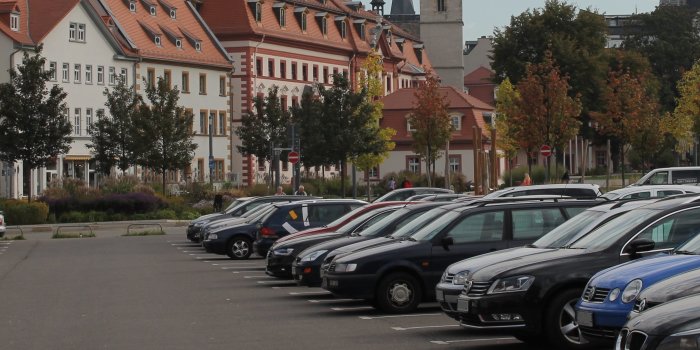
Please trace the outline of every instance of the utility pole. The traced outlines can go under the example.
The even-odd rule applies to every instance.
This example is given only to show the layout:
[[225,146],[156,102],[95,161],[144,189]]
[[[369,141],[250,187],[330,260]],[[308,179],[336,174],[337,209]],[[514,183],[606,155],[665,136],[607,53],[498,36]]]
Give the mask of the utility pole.
[[214,115],[210,114],[209,115],[209,150],[209,183],[213,185],[213,177],[215,162],[214,163],[213,148],[213,134],[214,130],[213,129]]

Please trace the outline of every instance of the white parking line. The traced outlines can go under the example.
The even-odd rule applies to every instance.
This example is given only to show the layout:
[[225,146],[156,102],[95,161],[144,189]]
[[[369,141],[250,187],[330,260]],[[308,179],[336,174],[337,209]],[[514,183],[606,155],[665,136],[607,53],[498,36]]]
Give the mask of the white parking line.
[[266,279],[270,279],[275,278],[275,277],[264,275],[254,275],[252,276],[244,276],[244,278],[249,279],[255,279],[259,278]]
[[357,299],[335,299],[319,300],[314,299],[310,300],[307,300],[308,302],[313,303],[317,303],[332,302],[336,302],[353,301],[357,301]]
[[248,268],[248,269],[252,268],[256,268],[264,270],[264,267],[262,266],[249,266],[252,265],[256,265],[253,263],[249,263],[251,264],[240,264],[243,265],[248,265],[246,266],[221,266],[221,264],[211,264],[214,266],[218,266],[223,269],[239,269]]
[[257,281],[258,284],[277,284],[292,285],[296,286],[296,282],[292,281]]
[[8,241],[6,242],[0,242],[0,244],[5,245],[9,245],[13,243],[12,241]]
[[333,293],[326,291],[313,291],[311,292],[289,292],[289,295],[329,295]]
[[201,246],[194,243],[171,243],[171,246],[176,246],[192,247],[196,247]]
[[241,265],[255,265],[258,263],[252,262],[229,262],[223,263],[216,261],[203,261],[206,262],[212,262],[212,265],[215,266],[223,266],[232,265],[236,266]]
[[239,274],[244,273],[242,274],[249,273],[258,273],[261,271],[259,270],[242,270],[238,271],[232,271],[233,274]]
[[516,339],[512,337],[509,337],[505,338],[487,338],[475,339],[453,340],[444,341],[438,340],[434,341],[430,341],[430,343],[441,345],[448,345],[453,343],[468,342],[492,341],[509,340],[514,340]]
[[364,306],[360,307],[351,307],[347,308],[337,307],[331,308],[331,310],[336,311],[345,311],[362,310],[373,309],[373,307],[371,306]]
[[190,250],[183,250],[180,252],[187,253],[195,253],[199,255],[207,254],[211,255],[211,253],[207,253],[206,251],[202,250],[198,250],[194,251]]
[[428,326],[408,327],[390,327],[393,329],[397,331],[401,331],[417,329],[423,329],[438,328],[459,327],[461,326],[458,324],[452,324],[450,325],[444,325]]
[[444,314],[440,313],[433,313],[431,314],[416,314],[396,315],[374,316],[359,316],[358,318],[365,320],[379,319],[388,318],[395,318],[412,317],[433,316],[440,316]]

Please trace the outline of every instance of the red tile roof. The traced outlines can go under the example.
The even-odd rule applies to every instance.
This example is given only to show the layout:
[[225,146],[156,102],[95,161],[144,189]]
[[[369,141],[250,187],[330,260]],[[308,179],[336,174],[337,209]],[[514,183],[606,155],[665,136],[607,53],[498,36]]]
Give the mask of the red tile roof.
[[473,71],[466,74],[464,78],[464,85],[483,85],[485,84],[490,85],[495,84],[493,81],[494,76],[494,72],[486,67],[481,66]]
[[81,1],[79,0],[29,0],[30,9],[29,18],[30,35],[35,43],[40,43],[49,32]]
[[20,26],[19,31],[15,31],[11,30],[8,22],[7,24],[0,21],[0,33],[4,34],[12,40],[23,45],[32,45],[33,43],[29,35],[27,20],[27,10],[26,0],[0,0],[0,7],[9,13],[11,11],[18,11],[20,15]]
[[[451,86],[443,86],[439,89],[447,98],[450,108],[473,108],[488,111],[494,110],[494,107],[486,103]],[[400,89],[389,95],[385,96],[382,100],[385,110],[409,110],[414,108],[413,102],[415,99],[415,93],[418,88],[408,88],[404,89]]]

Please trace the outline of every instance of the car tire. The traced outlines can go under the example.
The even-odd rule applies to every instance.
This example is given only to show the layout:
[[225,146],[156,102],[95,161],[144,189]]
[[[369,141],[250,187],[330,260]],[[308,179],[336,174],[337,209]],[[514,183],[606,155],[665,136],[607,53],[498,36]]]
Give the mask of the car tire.
[[227,245],[226,254],[232,259],[237,260],[241,260],[248,259],[252,252],[252,243],[250,239],[245,237],[238,236],[232,238]]
[[384,277],[379,284],[375,296],[374,303],[380,310],[394,314],[412,312],[417,308],[422,299],[422,289],[418,280],[413,276],[407,273],[400,272],[390,274]]
[[544,323],[544,331],[547,337],[548,342],[557,349],[585,349],[589,347],[587,342],[582,336],[575,318],[575,311],[574,307],[582,293],[582,289],[573,288],[565,290],[554,296],[546,309]]

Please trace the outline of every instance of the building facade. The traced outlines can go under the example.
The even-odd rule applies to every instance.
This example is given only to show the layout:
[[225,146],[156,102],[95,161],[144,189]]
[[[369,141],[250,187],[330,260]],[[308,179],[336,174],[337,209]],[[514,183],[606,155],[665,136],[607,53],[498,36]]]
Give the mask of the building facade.
[[420,5],[420,38],[425,43],[427,51],[432,54],[433,68],[440,77],[442,86],[448,85],[458,89],[462,89],[464,73],[462,43],[463,45],[463,0],[421,0]]

